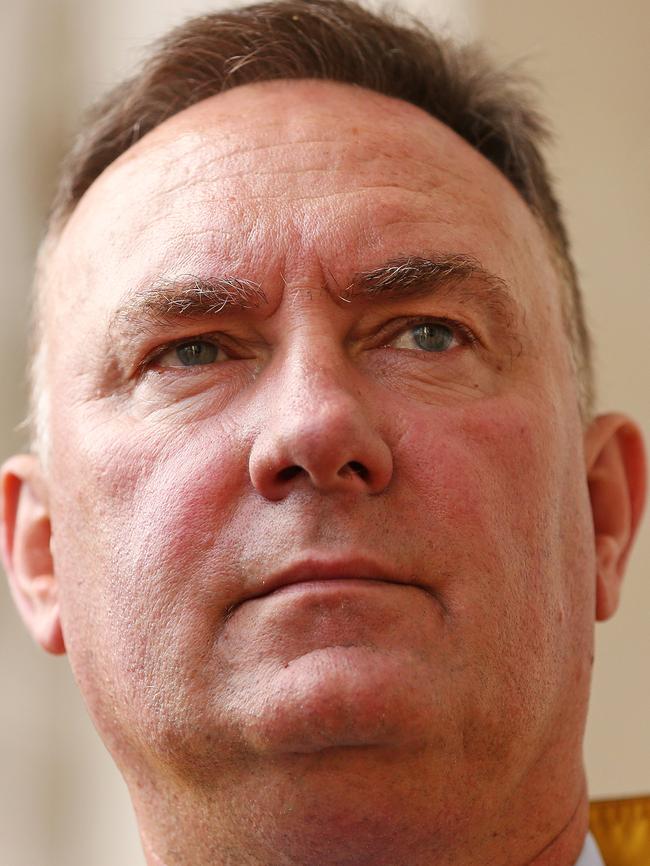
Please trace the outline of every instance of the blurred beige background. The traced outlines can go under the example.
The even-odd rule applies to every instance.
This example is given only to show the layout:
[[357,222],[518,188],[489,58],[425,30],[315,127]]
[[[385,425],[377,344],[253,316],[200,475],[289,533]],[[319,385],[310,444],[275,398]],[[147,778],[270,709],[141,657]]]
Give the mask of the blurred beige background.
[[[496,55],[508,63],[526,56],[528,69],[541,81],[540,101],[555,126],[557,141],[550,155],[567,216],[597,348],[601,409],[622,409],[635,417],[650,436],[650,402],[648,395],[650,296],[647,277],[650,228],[650,115],[649,78],[650,4],[642,0],[623,0],[615,5],[601,0],[438,0],[402,0],[402,5],[444,23],[453,32],[486,40]],[[0,0],[0,108],[3,115],[0,160],[0,251],[3,278],[0,284],[0,460],[24,445],[18,426],[26,408],[23,368],[31,262],[52,188],[54,169],[82,107],[133,66],[144,44],[185,16],[218,6],[193,0]],[[49,658],[36,648],[23,630],[3,581],[0,586],[0,865],[9,866],[140,866],[143,862],[126,790],[85,714],[64,659]],[[585,755],[592,795],[613,795],[650,791],[650,679],[647,668],[650,657],[650,529],[646,520],[630,567],[621,612],[611,623],[597,627],[597,660]]]

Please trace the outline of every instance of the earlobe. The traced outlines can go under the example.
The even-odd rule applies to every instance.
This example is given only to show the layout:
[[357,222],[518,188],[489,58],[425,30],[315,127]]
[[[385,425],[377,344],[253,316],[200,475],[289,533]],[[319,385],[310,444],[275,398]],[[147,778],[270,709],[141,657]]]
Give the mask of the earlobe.
[[33,455],[15,455],[2,466],[2,554],[14,600],[28,629],[36,641],[47,651],[54,654],[64,653],[65,649],[59,612],[58,589],[52,553],[52,536],[46,484],[38,458]]
[[585,436],[585,452],[588,484],[593,518],[596,561],[596,620],[606,620],[614,614],[618,606],[624,571],[644,506],[646,487],[646,471],[643,441],[638,427],[627,417],[615,414],[598,416],[590,425]]

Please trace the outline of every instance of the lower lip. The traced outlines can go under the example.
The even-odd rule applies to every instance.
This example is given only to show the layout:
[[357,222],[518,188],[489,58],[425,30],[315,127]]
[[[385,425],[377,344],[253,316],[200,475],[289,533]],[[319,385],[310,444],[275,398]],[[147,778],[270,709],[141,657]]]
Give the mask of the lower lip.
[[391,582],[379,579],[345,578],[306,580],[282,586],[270,591],[267,595],[289,594],[330,593],[339,593],[347,591],[367,590],[397,585]]

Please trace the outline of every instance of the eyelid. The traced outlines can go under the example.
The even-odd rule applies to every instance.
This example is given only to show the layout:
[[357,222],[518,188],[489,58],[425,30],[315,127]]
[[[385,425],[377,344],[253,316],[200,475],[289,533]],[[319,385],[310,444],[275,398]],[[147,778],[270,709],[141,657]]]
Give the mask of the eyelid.
[[[382,330],[381,340],[386,340],[385,344],[394,340],[403,333],[419,325],[437,324],[449,327],[456,335],[462,344],[469,345],[477,344],[482,345],[482,341],[472,328],[465,323],[445,316],[422,315],[402,319],[394,320],[386,325]],[[384,336],[387,331],[388,335]]]
[[[194,342],[208,342],[223,350],[229,357],[225,360],[243,360],[252,358],[251,350],[237,349],[232,338],[223,332],[206,332],[208,333],[189,334],[155,346],[143,358],[137,365],[136,371],[138,376],[142,375],[155,364],[156,360],[178,347]],[[455,332],[462,344],[469,345],[475,344],[483,345],[482,341],[473,329],[465,323],[449,317],[424,314],[396,318],[388,322],[380,329],[378,337],[383,347],[410,328],[427,324],[439,324],[447,326]],[[180,363],[177,367],[165,367],[161,369],[192,370],[195,374],[198,367],[183,367]]]
[[[225,360],[237,359],[236,353],[231,344],[223,333],[209,332],[210,333],[191,334],[154,347],[139,363],[137,368],[139,376],[152,368],[159,359],[169,352],[182,346],[199,342],[205,342],[213,345],[230,356]],[[160,369],[192,369],[195,373],[197,368],[186,368],[179,363],[178,367],[172,366],[161,367]],[[239,358],[245,356],[239,354]],[[197,365],[201,366],[212,366],[210,365]]]

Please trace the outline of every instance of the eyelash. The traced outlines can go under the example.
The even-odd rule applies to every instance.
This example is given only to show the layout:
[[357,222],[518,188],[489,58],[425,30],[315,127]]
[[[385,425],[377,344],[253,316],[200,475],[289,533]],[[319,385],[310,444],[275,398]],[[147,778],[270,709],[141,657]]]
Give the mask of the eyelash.
[[402,333],[408,330],[423,325],[442,325],[447,327],[458,337],[460,342],[465,345],[469,345],[480,344],[480,340],[473,330],[465,324],[456,320],[445,317],[422,316],[411,319],[402,319],[391,322],[382,330],[387,336],[381,338],[387,342],[394,340]]
[[[461,344],[470,346],[481,342],[475,333],[465,324],[456,320],[445,317],[422,316],[409,319],[401,319],[390,322],[381,329],[379,340],[381,348],[389,348],[388,343],[398,338],[402,333],[423,325],[441,325],[450,328]],[[228,360],[239,360],[244,359],[243,355],[238,356],[232,348],[227,345],[220,334],[210,333],[194,335],[170,342],[154,349],[139,363],[138,370],[140,374],[144,373],[154,365],[156,361],[172,350],[189,344],[203,342],[209,343],[229,354]],[[172,369],[179,370],[188,370],[193,368],[179,366]],[[400,351],[409,351],[402,348]]]
[[[209,343],[217,347],[223,351],[229,352],[234,356],[232,349],[225,347],[224,340],[220,334],[210,333],[202,334],[192,335],[158,346],[146,355],[144,359],[138,363],[138,372],[143,375],[156,364],[164,355],[173,350],[194,343]],[[181,367],[176,369],[185,369]]]

